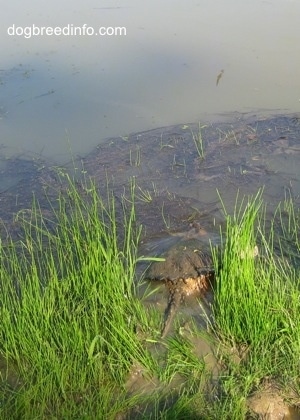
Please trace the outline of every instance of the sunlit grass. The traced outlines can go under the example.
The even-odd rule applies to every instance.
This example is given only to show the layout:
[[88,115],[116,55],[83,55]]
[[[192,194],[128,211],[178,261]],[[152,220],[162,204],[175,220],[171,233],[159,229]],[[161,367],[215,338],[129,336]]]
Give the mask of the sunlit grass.
[[[46,216],[35,199],[31,211],[20,212],[15,219],[21,229],[18,241],[8,240],[0,244],[0,356],[6,367],[1,369],[0,398],[0,418],[115,418],[120,413],[131,418],[207,418],[242,419],[247,413],[246,399],[265,378],[273,378],[286,385],[291,382],[298,392],[300,339],[299,265],[299,211],[289,197],[281,203],[267,227],[265,206],[262,189],[253,197],[237,197],[234,214],[227,214],[224,203],[225,230],[221,232],[221,247],[212,248],[216,269],[215,296],[207,334],[214,344],[221,376],[212,380],[204,358],[198,356],[189,338],[196,334],[196,323],[188,334],[181,335],[182,330],[162,341],[158,333],[161,315],[153,304],[147,311],[138,297],[135,277],[141,227],[136,223],[135,202],[145,192],[131,183],[127,197],[123,196],[117,205],[108,187],[104,198],[89,179],[83,179],[81,185],[62,172],[63,187],[55,200],[49,201],[49,211]],[[152,391],[130,393],[125,385],[132,374],[133,366],[138,366],[141,373],[141,384],[153,384]],[[19,385],[11,386],[9,379],[13,371]],[[168,227],[168,216],[163,209],[161,216]],[[142,197],[146,203],[149,197],[147,192]]]
[[[256,196],[236,204],[234,215],[226,214],[226,230],[221,253],[221,264],[217,274],[217,282],[215,290],[214,317],[214,331],[227,350],[222,357],[229,370],[228,377],[224,381],[227,395],[231,397],[239,393],[244,398],[259,385],[264,378],[275,378],[281,383],[297,382],[299,367],[300,306],[299,293],[299,267],[293,266],[284,249],[283,245],[289,236],[290,249],[297,250],[299,238],[299,220],[294,217],[296,209],[291,204],[283,203],[284,210],[288,212],[285,216],[291,225],[289,229],[285,224],[281,230],[282,236],[278,235],[278,231],[265,232],[265,208],[262,198],[262,190]],[[283,214],[279,206],[271,225],[273,230],[277,222],[283,223]],[[259,250],[259,256],[254,256],[252,252],[256,245]],[[214,256],[215,262],[220,261],[217,251]]]
[[[1,296],[0,352],[11,366],[17,368],[22,386],[15,392],[12,400],[14,407],[22,418],[33,418],[36,411],[60,414],[60,418],[71,414],[78,404],[77,411],[82,413],[94,404],[99,413],[106,414],[120,408],[122,400],[122,386],[134,359],[147,369],[155,369],[155,363],[149,353],[137,339],[136,330],[142,319],[146,329],[146,317],[141,302],[136,298],[134,276],[140,228],[135,225],[134,203],[123,215],[123,219],[117,222],[114,198],[109,192],[105,202],[98,194],[95,187],[91,182],[85,190],[89,193],[82,197],[72,180],[68,178],[67,194],[58,196],[58,205],[52,205],[53,217],[51,222],[43,217],[37,202],[34,202],[30,216],[17,215],[23,230],[22,238],[19,242],[2,245],[0,254]],[[119,396],[116,402],[115,393]]]

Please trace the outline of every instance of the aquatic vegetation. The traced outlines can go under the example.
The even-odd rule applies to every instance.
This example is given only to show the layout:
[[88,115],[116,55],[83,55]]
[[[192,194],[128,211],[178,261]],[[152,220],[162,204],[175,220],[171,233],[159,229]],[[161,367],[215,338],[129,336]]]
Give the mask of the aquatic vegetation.
[[135,150],[133,152],[130,148],[129,152],[129,156],[130,166],[139,167],[140,167],[141,163],[141,150],[140,146],[136,146]]
[[152,202],[154,194],[150,191],[148,189],[144,189],[138,186],[137,189],[138,190],[136,194],[136,198],[142,201],[143,202],[148,203]]
[[231,143],[235,143],[236,145],[240,145],[240,141],[241,133],[233,129],[230,129],[226,131],[224,131],[219,128],[217,128],[217,130],[219,134],[219,143],[226,143],[224,142]]
[[197,151],[198,155],[201,159],[204,159],[205,158],[204,141],[202,135],[202,129],[206,127],[206,125],[201,126],[200,121],[198,124],[198,132],[196,133],[195,134],[192,130],[192,137]]
[[[266,224],[266,209],[262,189],[253,197],[237,197],[234,214],[228,214],[223,204],[225,222],[221,230],[221,246],[211,246],[216,269],[215,297],[206,331],[199,330],[195,322],[190,329],[184,329],[177,318],[175,335],[163,340],[159,337],[160,315],[155,306],[145,307],[137,296],[136,265],[139,260],[137,250],[142,229],[136,222],[135,201],[139,194],[147,201],[147,190],[136,189],[134,181],[129,185],[129,198],[124,196],[117,202],[108,187],[106,197],[100,195],[94,183],[87,178],[77,182],[61,171],[63,182],[55,201],[52,194],[49,203],[50,212],[44,214],[37,200],[33,200],[32,210],[18,213],[16,221],[22,229],[18,240],[7,239],[0,242],[0,286],[1,296],[0,353],[1,361],[0,410],[1,418],[46,418],[93,418],[96,412],[99,418],[211,418],[242,419],[248,414],[247,397],[271,377],[282,387],[293,387],[297,396],[300,392],[298,381],[300,319],[299,286],[299,211],[289,196],[280,204],[269,225]],[[194,343],[200,337],[211,342],[217,364],[214,376],[204,357],[198,355]],[[168,227],[168,215],[162,210],[161,216]],[[256,245],[260,254],[253,253]]]
[[[217,275],[219,279],[215,292],[215,302],[213,307],[214,319],[213,329],[227,350],[222,357],[230,372],[224,383],[229,397],[238,393],[245,397],[258,388],[265,378],[276,378],[277,382],[291,388],[293,383],[298,392],[298,364],[299,344],[300,324],[300,310],[299,293],[300,275],[299,266],[293,265],[291,259],[284,255],[282,245],[287,239],[286,230],[282,238],[274,228],[276,219],[283,223],[281,205],[273,217],[271,231],[267,232],[265,228],[266,208],[262,199],[262,189],[254,197],[237,203],[233,216],[226,213],[226,232],[221,253],[221,263]],[[293,221],[292,232],[299,231],[299,221],[295,217],[295,205],[283,203],[283,207],[288,211],[287,221]],[[241,250],[253,250],[257,245],[259,250],[259,255],[254,256],[252,252],[241,254]],[[294,236],[292,248],[297,250],[299,237]],[[217,250],[213,255],[216,262],[219,257]]]
[[[137,325],[148,327],[144,309],[135,295],[134,276],[140,228],[135,226],[134,203],[128,210],[122,209],[123,217],[117,221],[115,202],[109,191],[105,201],[99,195],[95,186],[90,182],[85,183],[84,194],[68,176],[66,192],[58,194],[58,205],[52,202],[52,217],[43,217],[38,204],[35,200],[30,215],[20,213],[17,218],[23,229],[22,238],[17,242],[1,243],[1,260],[0,275],[1,301],[0,352],[7,365],[7,376],[12,368],[18,373],[20,385],[15,390],[5,386],[7,404],[1,402],[0,413],[7,418],[9,413],[25,418],[34,418],[37,412],[65,418],[73,417],[93,409],[100,417],[116,411],[122,402],[121,386],[134,360],[145,366],[155,368],[155,362],[137,338],[136,331]],[[114,405],[116,391],[120,397]]]
[[161,211],[161,215],[165,226],[167,230],[170,229],[171,223],[170,224],[170,219],[169,215],[166,215],[164,211],[164,202],[162,205]]

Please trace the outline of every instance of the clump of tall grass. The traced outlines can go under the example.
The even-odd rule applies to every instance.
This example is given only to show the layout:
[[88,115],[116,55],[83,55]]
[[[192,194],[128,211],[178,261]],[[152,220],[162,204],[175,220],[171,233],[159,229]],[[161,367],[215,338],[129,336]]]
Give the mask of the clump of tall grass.
[[[220,267],[217,271],[217,283],[215,289],[214,316],[215,330],[222,341],[226,342],[230,349],[236,353],[240,362],[237,368],[240,376],[244,376],[242,383],[246,393],[265,376],[276,376],[290,380],[296,378],[299,365],[298,355],[300,350],[299,336],[300,332],[299,268],[293,266],[288,259],[279,252],[283,248],[277,245],[281,243],[282,238],[278,238],[274,230],[271,235],[264,231],[265,219],[265,210],[262,199],[262,190],[248,200],[244,198],[239,205],[237,200],[233,216],[226,213],[226,242],[224,238]],[[288,219],[296,223],[296,219],[291,217],[295,209],[291,206],[286,210],[291,212]],[[260,255],[254,256],[253,250],[258,245]],[[299,224],[290,228],[289,231],[299,231]],[[279,220],[283,220],[279,209]],[[214,257],[217,262],[216,252]],[[278,218],[278,214],[273,217]]]
[[115,200],[109,191],[105,200],[100,196],[93,182],[85,180],[84,195],[69,176],[65,175],[67,182],[66,191],[58,195],[56,203],[51,202],[52,216],[44,216],[36,200],[29,215],[18,214],[18,222],[22,229],[21,239],[17,242],[10,241],[0,246],[0,290],[1,294],[0,315],[0,354],[6,360],[8,376],[12,366],[19,373],[21,386],[8,393],[5,405],[2,400],[0,411],[3,416],[16,415],[23,418],[34,418],[37,413],[42,417],[48,415],[61,418],[83,418],[88,413],[97,413],[96,417],[108,416],[130,402],[123,403],[125,395],[120,392],[133,361],[137,361],[148,369],[155,367],[152,358],[137,339],[136,328],[145,318],[144,310],[135,293],[134,275],[140,229],[135,223],[134,198],[134,186],[130,209],[121,209],[122,218],[117,222]]
[[[151,321],[136,296],[134,277],[137,260],[137,249],[141,231],[135,220],[135,191],[132,183],[130,197],[117,205],[109,188],[106,197],[101,196],[93,182],[85,179],[79,187],[67,174],[61,174],[65,179],[63,191],[48,203],[51,210],[46,215],[34,199],[31,212],[20,213],[17,218],[22,230],[18,241],[8,240],[0,243],[0,360],[5,362],[6,368],[1,370],[0,395],[0,418],[115,418],[119,412],[139,413],[147,419],[152,412],[154,418],[184,417],[239,418],[246,413],[245,396],[266,376],[276,376],[289,380],[298,377],[300,344],[299,268],[295,264],[299,259],[299,211],[287,200],[278,209],[271,224],[270,235],[265,230],[265,209],[260,190],[255,197],[236,201],[234,215],[229,215],[225,209],[226,231],[222,239],[221,266],[217,268],[212,326],[219,340],[238,352],[240,362],[236,366],[231,360],[223,370],[219,381],[222,393],[215,392],[213,401],[206,401],[207,375],[204,361],[195,355],[190,344],[185,338],[177,337],[168,341],[164,361],[154,359],[141,338],[148,335]],[[144,375],[153,374],[160,380],[160,390],[148,396],[128,395],[125,384],[133,365],[141,366]],[[165,392],[161,392],[163,383],[171,385],[179,377],[183,380],[174,392],[165,387]],[[12,371],[19,376],[19,386],[10,387],[9,378]],[[219,256],[216,250],[214,256],[217,267]],[[254,256],[256,245],[260,255]]]

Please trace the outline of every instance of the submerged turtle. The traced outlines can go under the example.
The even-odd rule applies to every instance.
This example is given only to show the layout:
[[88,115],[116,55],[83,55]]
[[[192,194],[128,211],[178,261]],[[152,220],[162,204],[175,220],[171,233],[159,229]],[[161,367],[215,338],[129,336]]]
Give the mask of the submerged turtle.
[[184,301],[185,297],[193,295],[203,296],[210,287],[214,279],[214,271],[212,263],[212,259],[208,251],[203,250],[199,241],[189,239],[181,241],[172,247],[161,256],[166,260],[152,263],[145,277],[149,280],[164,281],[169,292],[168,304],[164,316],[164,320],[161,335],[163,339],[168,332],[169,328],[180,303]]

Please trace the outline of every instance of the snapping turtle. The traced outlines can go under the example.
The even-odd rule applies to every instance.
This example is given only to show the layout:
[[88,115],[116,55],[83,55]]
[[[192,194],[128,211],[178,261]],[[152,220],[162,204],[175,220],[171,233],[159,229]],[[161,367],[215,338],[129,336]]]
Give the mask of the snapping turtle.
[[212,259],[209,252],[204,250],[199,241],[191,239],[181,241],[169,249],[166,253],[162,255],[165,261],[153,262],[146,274],[146,279],[150,280],[163,281],[166,285],[169,292],[169,297],[164,316],[164,320],[161,335],[163,339],[168,332],[169,328],[180,303],[184,301],[185,297],[193,295],[203,296],[210,287],[214,279],[214,270],[212,266]]

